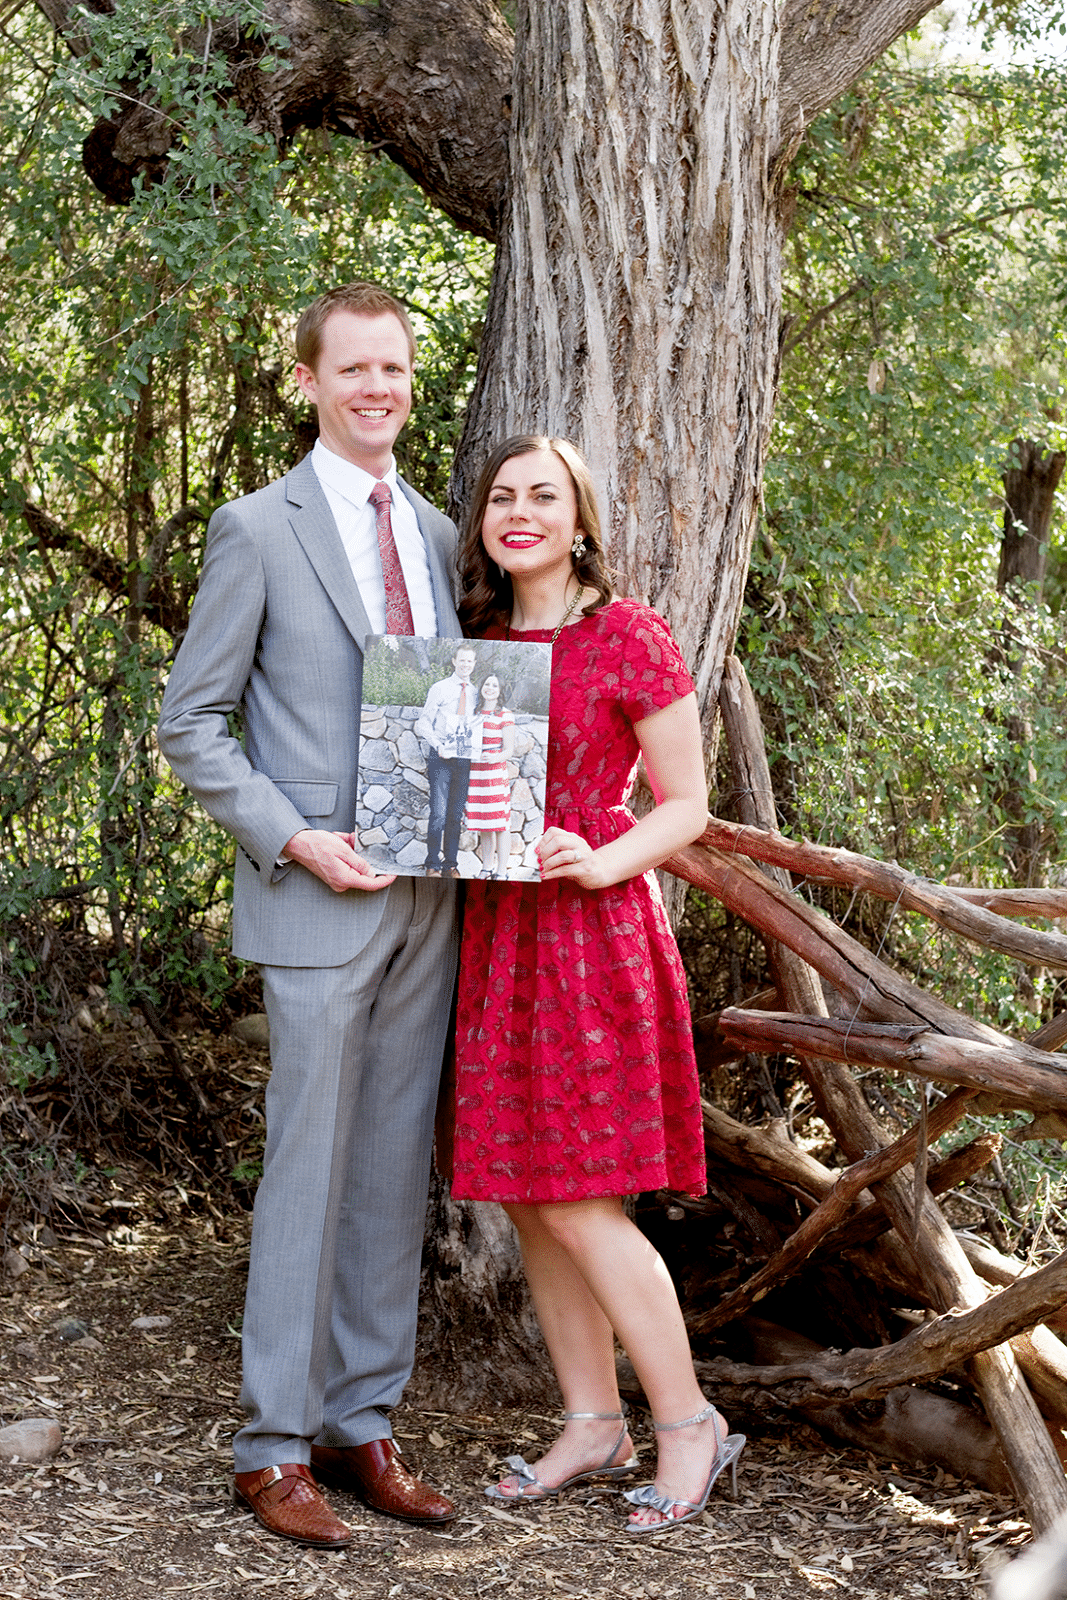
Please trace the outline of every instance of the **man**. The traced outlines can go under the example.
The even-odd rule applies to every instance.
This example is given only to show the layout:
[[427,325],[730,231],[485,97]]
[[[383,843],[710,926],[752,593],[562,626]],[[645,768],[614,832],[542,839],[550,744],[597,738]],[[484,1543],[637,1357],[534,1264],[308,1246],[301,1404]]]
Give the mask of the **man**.
[[427,758],[427,777],[429,784],[429,807],[426,862],[427,876],[459,878],[458,847],[470,776],[470,728],[476,692],[471,680],[476,658],[472,648],[460,645],[452,659],[453,674],[430,687],[422,714],[416,722],[416,734],[430,746]]
[[[353,1491],[377,1510],[419,1523],[444,1523],[456,1515],[449,1501],[407,1473],[392,1438],[386,1411],[397,1403],[411,1370],[433,1116],[456,968],[454,885],[376,875],[353,847],[364,638],[385,632],[457,635],[450,583],[456,528],[396,476],[392,447],[410,412],[414,338],[401,304],[375,285],[359,283],[328,292],[304,312],[297,329],[297,381],[319,412],[315,450],[284,478],[216,512],[208,528],[205,570],[163,701],[159,742],[176,773],[237,841],[234,899],[234,952],[260,966],[272,1042],[264,1174],[256,1197],[242,1348],[246,1423],[235,1438],[235,1494],[269,1530],[299,1542],[339,1549],[352,1539],[316,1485],[315,1476]],[[240,709],[244,744],[230,735],[228,716]]]

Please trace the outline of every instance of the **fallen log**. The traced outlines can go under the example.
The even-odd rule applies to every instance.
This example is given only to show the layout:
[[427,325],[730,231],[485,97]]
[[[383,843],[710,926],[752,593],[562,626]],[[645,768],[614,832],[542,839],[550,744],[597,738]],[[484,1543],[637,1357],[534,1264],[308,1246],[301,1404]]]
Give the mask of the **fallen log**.
[[[976,1271],[989,1285],[1004,1286],[1013,1283],[1021,1276],[1032,1274],[1037,1269],[1015,1258],[1006,1256],[969,1234],[963,1233],[957,1235],[964,1252]],[[1046,1316],[1045,1325],[1059,1334],[1067,1334],[1067,1306]]]
[[[953,1310],[927,1321],[890,1346],[844,1352],[829,1351],[780,1366],[754,1366],[718,1358],[708,1366],[730,1382],[775,1386],[791,1406],[821,1395],[831,1399],[876,1399],[901,1383],[925,1382],[1005,1343],[1038,1322],[1067,1298],[1067,1256],[1065,1252],[1039,1271],[966,1310]],[[1041,1435],[1049,1450],[1047,1435],[1042,1427]]]
[[[832,925],[816,926],[815,915],[781,885],[773,884],[747,863],[692,845],[671,860],[671,869],[690,875],[764,935],[777,986],[788,1008],[803,1015],[826,1014],[811,966],[851,998],[858,1014],[875,1021],[929,1022],[942,1032],[998,1044],[1003,1036],[964,1017],[896,975]],[[1042,1532],[1067,1510],[1067,1484],[1041,1417],[1009,1349],[986,1348],[972,1358],[971,1373],[1032,1526]],[[978,1303],[985,1292],[922,1181],[922,1171],[897,1173],[882,1182],[876,1191],[900,1238],[909,1246],[926,1293],[937,1310]],[[755,774],[746,791],[743,820],[772,829],[776,824],[759,714],[739,661],[729,658],[720,699],[735,772],[744,768]],[[813,1056],[804,1062],[804,1072],[821,1113],[850,1162],[887,1142],[853,1078],[840,1064]]]
[[[1043,1322],[1012,1336],[1009,1342],[1043,1416],[1060,1431],[1067,1425],[1067,1347]],[[897,1312],[898,1317],[914,1326],[925,1325],[925,1318],[912,1311],[902,1309]],[[1056,1445],[1062,1456],[1065,1441],[1061,1437]]]
[[1019,888],[1007,889],[974,887],[951,884],[945,886],[956,896],[1005,917],[1035,917],[1053,921],[1067,918],[1067,888]]
[[[840,1175],[800,1148],[788,1137],[784,1120],[776,1119],[759,1126],[745,1125],[705,1100],[702,1106],[706,1144],[711,1152],[720,1159],[743,1170],[756,1170],[808,1206],[815,1204],[829,1192]],[[995,1132],[983,1132],[970,1142],[929,1165],[927,1182],[932,1194],[942,1194],[964,1182],[992,1160],[1002,1149],[1003,1136]],[[868,1202],[855,1217],[827,1237],[827,1245],[834,1239],[836,1248],[843,1249],[869,1242],[890,1226],[877,1202]],[[1014,1281],[1011,1277],[987,1281]]]
[[[754,1173],[776,1185],[808,1210],[831,1192],[840,1175],[794,1144],[786,1135],[784,1121],[772,1121],[757,1127],[740,1123],[719,1108],[703,1102],[705,1137],[710,1155],[743,1172]],[[853,1215],[844,1223],[830,1231],[817,1247],[817,1254],[838,1255],[849,1251],[849,1265],[895,1299],[915,1293],[917,1281],[913,1260],[907,1259],[895,1233],[885,1237],[892,1225],[876,1198],[857,1202]],[[1001,1148],[1002,1136],[986,1132],[959,1151],[930,1166],[926,1181],[932,1195],[945,1192],[990,1160]],[[877,1243],[879,1248],[873,1255],[868,1247]]]
[[[716,898],[776,945],[784,945],[837,989],[859,1020],[910,1025],[925,1023],[940,1033],[1008,1046],[1015,1042],[997,1030],[965,1015],[885,966],[862,945],[790,891],[779,887],[741,856],[729,857],[709,847],[693,844],[671,857],[667,865],[672,872]],[[805,1015],[825,1014],[825,1003],[802,1007],[783,994],[792,1011]]]
[[[777,832],[767,832],[761,827],[729,822],[712,816],[696,845],[711,846],[729,854],[738,853],[813,881],[839,884],[873,894],[905,910],[921,913],[937,924],[975,943],[1032,964],[1041,964],[1059,970],[1067,970],[1067,936],[1021,927],[948,889],[912,874],[893,862],[882,862],[847,850],[791,840]],[[1061,896],[1064,905],[1055,915],[1067,916],[1067,890]]]
[[1067,1347],[1047,1325],[1047,1321],[1038,1323],[1013,1337],[1011,1341],[1012,1348],[1043,1415],[1062,1428],[1067,1427]]
[[728,1043],[742,1052],[790,1051],[801,1056],[824,1056],[845,1064],[907,1072],[929,1080],[994,1092],[1002,1102],[1017,1109],[1067,1112],[1067,1063],[1061,1065],[1046,1053],[1012,1041],[999,1045],[934,1033],[919,1026],[878,1025],[770,1012],[746,1012],[730,1007],[720,1014],[720,1029]]
[[[1011,1479],[990,1425],[970,1407],[910,1384],[889,1390],[881,1399],[857,1404],[820,1401],[797,1408],[816,1429],[882,1458],[920,1468],[938,1467],[958,1478],[974,1481],[995,1494],[1011,1494]],[[813,1340],[750,1316],[742,1326],[754,1359],[762,1363],[784,1363],[819,1351]]]
[[1062,1011],[1030,1035],[1026,1042],[1031,1046],[1051,1051],[1056,1050],[1067,1041],[1067,1011]]
[[741,1123],[706,1100],[701,1102],[706,1140],[712,1149],[733,1165],[754,1170],[779,1183],[789,1192],[809,1206],[818,1202],[832,1187],[837,1175],[789,1139],[783,1121],[773,1121],[759,1128]]
[[[967,1180],[999,1154],[1003,1144],[1003,1135],[988,1132],[977,1135],[974,1140],[940,1160],[931,1162],[928,1168],[926,1182],[931,1195],[937,1196],[950,1191]],[[821,1248],[829,1254],[856,1249],[878,1239],[891,1225],[876,1200],[872,1205],[864,1207],[851,1218],[828,1234]]]
[[844,1217],[859,1194],[873,1182],[886,1178],[914,1159],[921,1139],[940,1137],[964,1115],[971,1093],[959,1089],[930,1112],[926,1129],[913,1128],[904,1136],[854,1164],[841,1174],[828,1194],[804,1220],[775,1255],[746,1282],[716,1305],[691,1320],[693,1330],[702,1335],[739,1317],[801,1268],[830,1230]]

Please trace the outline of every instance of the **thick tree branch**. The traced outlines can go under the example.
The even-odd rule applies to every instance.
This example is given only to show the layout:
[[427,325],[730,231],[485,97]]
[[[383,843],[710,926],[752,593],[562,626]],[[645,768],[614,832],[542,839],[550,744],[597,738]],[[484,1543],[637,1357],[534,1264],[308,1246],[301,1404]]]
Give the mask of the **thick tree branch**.
[[[290,41],[279,70],[267,74],[259,69],[264,44],[216,26],[210,46],[228,57],[233,96],[253,125],[265,128],[284,142],[299,128],[320,126],[364,140],[392,157],[462,229],[491,238],[496,237],[506,176],[512,40],[495,0],[380,0],[375,7],[332,0],[266,0],[265,21]],[[107,199],[128,202],[136,174],[157,178],[173,138],[173,122],[151,103],[150,85],[130,85],[130,101],[110,119],[100,119],[87,138],[82,156],[90,176]],[[40,8],[77,54],[85,49],[78,6],[71,0],[36,0]],[[186,47],[200,55],[207,37],[188,36]],[[119,9],[107,0],[97,0],[98,13]]]
[[902,34],[917,25],[938,0],[784,0],[781,51],[782,61],[781,112],[783,128],[799,120],[805,125],[830,104]]
[[829,1398],[875,1399],[901,1384],[927,1381],[987,1350],[1008,1342],[1059,1308],[1067,1296],[1067,1252],[1036,1273],[1023,1278],[977,1306],[963,1312],[952,1310],[922,1325],[894,1344],[873,1349],[854,1349],[844,1353],[828,1351],[808,1359],[771,1367],[750,1366],[723,1360],[708,1362],[708,1372],[729,1382],[773,1386],[778,1396],[790,1405],[821,1394]]
[[892,1175],[914,1159],[921,1145],[944,1134],[964,1115],[973,1091],[957,1090],[931,1111],[925,1129],[914,1127],[900,1139],[850,1166],[772,1258],[746,1282],[710,1310],[698,1316],[691,1325],[702,1334],[744,1315],[758,1301],[798,1271],[836,1225],[840,1225],[866,1186]]
[[[287,139],[300,127],[324,127],[367,141],[388,153],[462,229],[496,240],[507,179],[507,142],[514,41],[494,0],[379,0],[375,7],[332,0],[266,0],[266,21],[291,41],[281,69],[268,75],[258,69],[262,45],[217,26],[211,44],[230,59],[233,95],[253,123]],[[784,156],[792,151],[810,120],[844,91],[900,34],[920,21],[937,0],[785,0],[781,40],[781,120]],[[159,179],[173,135],[173,124],[152,102],[149,85],[130,83],[128,103],[111,118],[98,121],[85,140],[85,168],[106,198],[127,203],[135,175]],[[85,54],[87,41],[76,0],[35,0],[40,9],[76,54]],[[87,9],[106,17],[122,0],[92,0]],[[205,40],[190,35],[189,47],[201,52]]]
[[926,1079],[966,1086],[973,1092],[988,1091],[1019,1107],[1040,1111],[1067,1111],[1067,1064],[1060,1065],[1054,1056],[1008,1040],[1001,1046],[934,1033],[924,1028],[881,1026],[821,1017],[805,1017],[780,1013],[754,1013],[731,1007],[720,1015],[720,1028],[727,1040],[741,1053],[787,1050],[805,1058],[821,1056],[848,1065],[904,1071]]
[[[44,549],[64,551],[73,558],[77,566],[117,600],[130,600],[129,575],[126,566],[106,550],[93,546],[74,531],[66,527],[36,503],[26,500],[23,505],[23,516],[36,541]],[[162,628],[173,638],[183,634],[188,622],[188,607],[176,593],[163,571],[167,553],[176,534],[193,522],[206,520],[200,508],[191,504],[181,508],[156,530],[149,553],[149,579],[145,600],[139,611],[145,621]]]
[[[916,876],[892,862],[881,862],[847,850],[788,840],[781,834],[711,818],[698,843],[712,845],[723,851],[736,852],[818,882],[838,883],[875,895],[906,910],[916,911],[969,940],[1028,962],[1067,971],[1067,936],[1019,927],[970,900],[963,900],[955,891]],[[1067,916],[1067,890],[1048,891],[1046,915]]]

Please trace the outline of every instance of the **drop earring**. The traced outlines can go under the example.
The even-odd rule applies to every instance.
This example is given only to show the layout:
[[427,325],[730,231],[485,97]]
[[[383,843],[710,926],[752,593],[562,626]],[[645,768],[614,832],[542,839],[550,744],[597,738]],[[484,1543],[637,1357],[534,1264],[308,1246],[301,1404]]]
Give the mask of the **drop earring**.
[[586,543],[583,535],[580,530],[575,535],[571,548],[571,555],[575,562],[580,561],[586,553],[587,549]]

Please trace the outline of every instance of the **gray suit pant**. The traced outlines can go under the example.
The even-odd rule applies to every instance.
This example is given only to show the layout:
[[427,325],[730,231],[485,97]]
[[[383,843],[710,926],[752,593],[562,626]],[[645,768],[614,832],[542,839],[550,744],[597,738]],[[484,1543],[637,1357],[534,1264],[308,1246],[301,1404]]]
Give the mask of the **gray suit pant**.
[[457,944],[453,885],[401,877],[388,890],[382,921],[369,945],[351,962],[331,968],[261,968],[271,1039],[272,1073],[266,1095],[267,1135],[263,1178],[257,1191],[242,1342],[245,1425],[233,1441],[237,1472],[288,1462],[309,1462],[311,1443],[347,1448],[392,1435],[384,1409],[397,1404],[412,1367],[434,1113],[456,970]]

